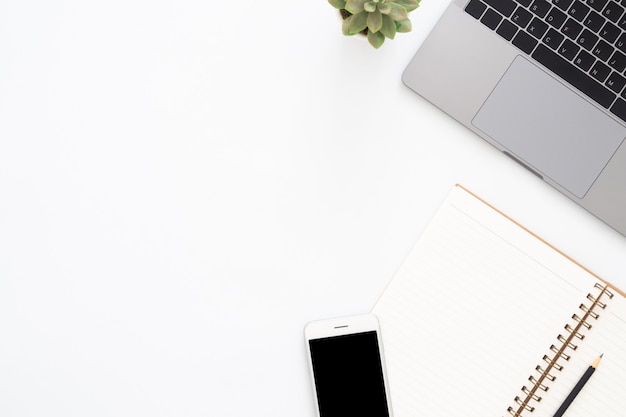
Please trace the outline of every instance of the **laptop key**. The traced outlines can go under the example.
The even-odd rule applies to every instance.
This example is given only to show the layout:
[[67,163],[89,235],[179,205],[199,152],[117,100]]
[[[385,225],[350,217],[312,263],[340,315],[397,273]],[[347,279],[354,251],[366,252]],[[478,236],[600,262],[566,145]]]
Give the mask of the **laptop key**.
[[625,33],[621,35],[615,44],[616,47],[621,51],[625,53],[626,53],[626,33]]
[[[613,92],[593,79],[575,66],[558,55],[547,47],[540,44],[532,55],[533,58],[569,83],[603,107],[608,108],[613,102],[616,96]],[[624,107],[624,114],[626,117],[626,104]]]
[[590,71],[590,74],[597,80],[601,82],[604,82],[607,78],[611,71],[611,69],[603,63],[598,61],[597,61]]
[[614,51],[614,49],[611,45],[601,39],[592,50],[592,54],[598,58],[603,61],[607,61]]
[[574,64],[580,68],[584,71],[588,71],[591,67],[595,61],[594,57],[585,51],[583,49],[577,56],[574,60]]
[[549,3],[545,0],[534,0],[534,1],[531,7],[530,6],[530,11],[540,17],[544,17],[547,14],[551,7]]
[[573,2],[573,0],[552,0],[552,3],[559,8],[564,11],[566,11]]
[[495,32],[508,41],[510,41],[515,35],[518,29],[518,27],[511,22],[507,20],[503,20],[501,24]]
[[598,41],[599,38],[589,30],[585,29],[581,34],[576,41],[576,43],[583,47],[585,49],[589,51],[595,46]]
[[514,45],[527,54],[530,54],[535,47],[539,42],[534,38],[528,34],[522,31],[519,31],[512,41],[513,45]]
[[601,37],[608,41],[610,43],[614,42],[617,38],[622,32],[618,27],[607,21],[605,25],[602,28],[599,33]]
[[617,22],[624,12],[626,10],[621,6],[620,6],[616,3],[611,2],[603,9],[602,13],[605,17],[615,23]]
[[546,35],[544,36],[543,41],[545,44],[554,50],[556,50],[564,39],[564,36],[558,32],[554,29],[549,29]]
[[590,10],[590,8],[578,0],[576,0],[572,6],[568,11],[568,14],[579,22],[582,22],[585,17],[586,17]]
[[[549,13],[545,20],[549,24],[557,29],[561,27],[565,21],[567,17],[566,14],[561,11],[557,8],[553,8]],[[604,21],[603,17],[601,21]]]
[[584,26],[589,29],[597,33],[599,31],[606,21],[604,17],[597,13],[593,11],[584,19]]
[[486,4],[493,8],[506,17],[510,17],[512,13],[513,13],[517,6],[513,0],[483,0]]
[[534,18],[533,20],[527,28],[527,32],[539,39],[541,39],[548,29],[548,25],[544,22],[538,19],[539,18]]
[[617,72],[612,72],[605,83],[611,90],[618,94],[623,90],[624,86],[626,86],[626,78],[616,73]]
[[480,18],[484,12],[486,10],[487,6],[479,0],[471,0],[466,7],[465,10],[468,14],[477,19],[481,19]]
[[525,9],[521,7],[518,7],[511,17],[511,21],[521,27],[521,28],[525,28],[533,17],[532,14]]
[[580,47],[571,41],[567,39],[566,39],[558,50],[558,53],[568,60],[573,60],[574,58],[577,54],[580,49]]
[[613,69],[619,72],[623,72],[626,68],[626,55],[623,54],[617,51],[615,51],[615,52],[609,60],[608,63]]
[[608,0],[587,0],[587,4],[592,8],[596,10],[597,12],[601,12]]
[[582,30],[583,29],[582,25],[581,25],[572,19],[570,17],[566,22],[561,29],[561,32],[567,36],[571,39],[576,39]]
[[495,11],[491,9],[488,9],[480,21],[488,27],[493,30],[497,29],[496,28],[499,24],[502,19],[501,15]]
[[610,111],[618,117],[624,121],[626,121],[626,101],[620,98],[618,98],[613,106],[611,107]]

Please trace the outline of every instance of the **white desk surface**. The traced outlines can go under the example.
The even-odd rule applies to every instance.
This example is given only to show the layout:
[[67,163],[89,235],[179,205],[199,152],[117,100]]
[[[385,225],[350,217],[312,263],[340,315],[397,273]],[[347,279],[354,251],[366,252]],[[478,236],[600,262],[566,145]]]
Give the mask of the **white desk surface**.
[[460,182],[608,280],[626,288],[626,239],[488,145],[402,85],[401,72],[449,1],[427,0],[411,15],[414,29],[374,51],[363,39],[342,37],[337,12],[324,1],[231,2],[118,0],[103,2],[66,1],[4,2],[0,7],[0,402],[1,416],[152,416],[289,417],[314,415],[302,330],[306,321],[369,311],[452,186]]

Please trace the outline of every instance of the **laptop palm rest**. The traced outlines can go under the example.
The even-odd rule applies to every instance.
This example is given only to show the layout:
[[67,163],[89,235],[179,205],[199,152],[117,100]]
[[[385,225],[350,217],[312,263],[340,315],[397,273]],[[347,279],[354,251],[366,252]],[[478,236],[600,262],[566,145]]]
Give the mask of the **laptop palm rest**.
[[538,67],[519,55],[494,89],[472,121],[473,125],[495,140],[517,159],[549,178],[579,198],[584,196],[626,136],[626,128],[618,123]]

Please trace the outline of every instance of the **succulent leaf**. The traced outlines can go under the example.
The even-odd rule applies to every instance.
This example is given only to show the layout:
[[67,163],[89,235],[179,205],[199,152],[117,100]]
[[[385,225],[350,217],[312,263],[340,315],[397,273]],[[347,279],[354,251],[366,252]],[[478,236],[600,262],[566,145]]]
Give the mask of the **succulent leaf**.
[[371,13],[368,14],[367,19],[367,25],[369,32],[377,32],[381,29],[383,22],[382,16],[383,16],[377,9],[375,12]]
[[407,12],[410,12],[414,10],[419,6],[420,0],[396,0],[396,3],[402,6],[406,9]]
[[334,8],[339,9],[345,9],[346,5],[346,0],[328,0],[329,4],[331,4]]
[[382,26],[380,30],[381,33],[386,37],[390,39],[394,39],[397,30],[396,26],[396,22],[390,17],[386,15],[382,15]]
[[367,24],[368,14],[365,12],[360,12],[350,17],[350,22],[348,26],[348,35],[353,35],[358,33],[362,31],[367,28]]
[[378,49],[384,43],[385,37],[382,33],[369,31],[367,37],[368,37],[368,41],[374,48]]
[[376,3],[375,3],[372,1],[366,1],[368,2],[364,3],[364,10],[370,13],[376,11],[377,7]]
[[407,19],[402,21],[396,22],[396,28],[397,32],[404,33],[410,32],[412,29],[412,25],[409,19]]
[[390,10],[389,16],[395,21],[400,21],[408,19],[408,17],[407,10],[402,6],[396,3],[388,3],[391,7],[391,12]]
[[343,35],[349,36],[350,35],[349,31],[350,23],[354,17],[353,15],[344,19],[342,23],[342,31]]
[[350,13],[355,14],[362,12],[364,9],[364,4],[369,0],[346,0],[348,1],[343,0],[345,1],[345,9],[349,11]]
[[389,14],[391,11],[391,7],[389,3],[382,3],[384,4],[379,4],[378,9],[382,14]]

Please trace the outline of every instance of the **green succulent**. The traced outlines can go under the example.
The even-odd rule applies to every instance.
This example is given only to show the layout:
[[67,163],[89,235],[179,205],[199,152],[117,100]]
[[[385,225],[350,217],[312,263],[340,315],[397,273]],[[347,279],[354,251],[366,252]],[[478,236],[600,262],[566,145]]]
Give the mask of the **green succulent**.
[[397,32],[409,32],[412,28],[410,20],[408,18],[408,13],[418,7],[420,0],[327,0],[335,8],[348,11],[351,15],[344,19],[342,26],[343,34],[349,36],[366,31],[369,43],[377,49],[384,43],[385,38],[393,39]]

